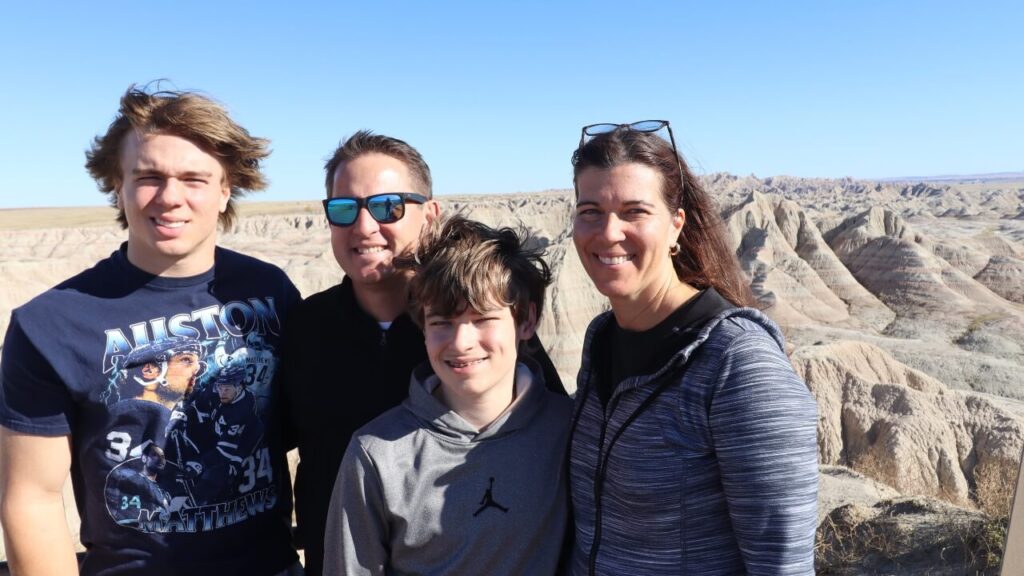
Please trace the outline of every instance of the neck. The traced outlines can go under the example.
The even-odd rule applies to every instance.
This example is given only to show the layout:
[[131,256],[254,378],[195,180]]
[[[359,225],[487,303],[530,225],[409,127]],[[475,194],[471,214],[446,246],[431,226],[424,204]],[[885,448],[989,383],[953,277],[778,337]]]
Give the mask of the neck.
[[354,283],[353,288],[356,300],[360,308],[379,322],[390,322],[408,310],[409,288],[406,278],[398,277],[394,281],[382,282],[371,284],[362,284]]
[[435,396],[444,404],[479,431],[483,430],[493,423],[511,404],[515,398],[515,372],[514,368],[505,381],[495,386],[486,393],[477,395],[460,394],[458,390],[454,390],[442,382],[434,391]]
[[212,241],[205,246],[191,254],[181,257],[177,257],[156,253],[139,246],[132,241],[130,232],[126,255],[129,262],[134,266],[147,273],[157,276],[172,278],[182,278],[196,276],[209,270],[214,266],[215,258],[216,243]]
[[698,290],[683,282],[673,275],[670,279],[660,285],[652,292],[648,292],[635,299],[611,301],[612,311],[619,326],[627,330],[636,331],[643,331],[654,327],[664,320],[682,305],[698,294]]

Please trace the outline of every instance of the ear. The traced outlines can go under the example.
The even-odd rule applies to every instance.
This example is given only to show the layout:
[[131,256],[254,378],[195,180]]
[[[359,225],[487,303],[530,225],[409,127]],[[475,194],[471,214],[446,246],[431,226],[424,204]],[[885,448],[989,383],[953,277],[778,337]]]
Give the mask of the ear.
[[222,185],[219,210],[220,213],[224,213],[226,210],[229,201],[231,197],[231,188],[229,184],[225,178],[225,180]]
[[535,303],[530,303],[528,315],[526,320],[520,323],[517,327],[517,336],[519,340],[523,341],[531,339],[536,332],[537,324],[537,312]]
[[677,236],[682,230],[685,224],[685,211],[680,207],[672,217],[672,225],[675,230],[675,236]]
[[121,191],[122,186],[118,185],[114,191],[116,203],[116,207],[119,212],[124,211],[124,207],[123,198]]
[[436,200],[430,199],[423,206],[425,218],[427,223],[432,222],[440,216],[441,209],[439,204]]

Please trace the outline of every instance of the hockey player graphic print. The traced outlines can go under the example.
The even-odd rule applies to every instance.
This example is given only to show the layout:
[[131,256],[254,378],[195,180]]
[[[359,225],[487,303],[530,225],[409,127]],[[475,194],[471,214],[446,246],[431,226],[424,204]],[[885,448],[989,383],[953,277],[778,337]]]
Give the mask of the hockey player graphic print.
[[140,458],[128,460],[116,467],[111,471],[107,485],[106,496],[112,503],[111,515],[118,524],[137,527],[140,518],[164,517],[168,515],[171,503],[170,493],[160,485],[161,475],[166,470],[166,460],[163,450],[154,444],[148,444]]
[[108,514],[119,525],[147,533],[207,531],[229,526],[274,507],[277,500],[273,462],[265,438],[265,414],[270,407],[272,380],[278,358],[268,336],[280,329],[272,303],[252,299],[246,303],[230,302],[217,314],[204,310],[191,311],[187,317],[199,319],[190,326],[179,321],[178,332],[191,334],[153,337],[141,325],[159,336],[166,331],[163,318],[132,324],[132,330],[108,329],[105,362],[111,367],[107,388],[99,395],[114,421],[106,437],[105,458],[115,463],[106,476],[103,493]]
[[124,362],[124,366],[119,372],[108,397],[112,401],[135,399],[156,403],[171,409],[193,390],[197,377],[201,376],[205,368],[204,364],[200,362],[204,348],[197,340],[181,337],[174,337],[153,343],[141,345],[132,350]]

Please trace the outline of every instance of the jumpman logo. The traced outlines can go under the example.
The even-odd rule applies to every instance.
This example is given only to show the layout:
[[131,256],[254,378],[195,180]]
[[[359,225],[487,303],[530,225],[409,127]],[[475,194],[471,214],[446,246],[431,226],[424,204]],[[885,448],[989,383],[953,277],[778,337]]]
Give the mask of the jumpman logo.
[[495,501],[493,497],[493,491],[494,477],[490,477],[489,482],[489,486],[486,490],[482,499],[480,502],[480,507],[473,515],[474,518],[486,509],[490,507],[496,508],[504,513],[508,513],[508,508],[502,506]]

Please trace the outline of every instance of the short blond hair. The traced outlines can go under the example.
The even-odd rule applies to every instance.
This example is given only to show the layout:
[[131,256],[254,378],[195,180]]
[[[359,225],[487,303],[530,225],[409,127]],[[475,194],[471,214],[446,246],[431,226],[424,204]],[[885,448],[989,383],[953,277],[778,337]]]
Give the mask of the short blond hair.
[[[261,170],[261,161],[269,156],[269,140],[255,137],[231,119],[224,107],[211,99],[195,92],[173,91],[149,91],[132,85],[121,98],[118,115],[103,135],[96,137],[86,155],[86,167],[102,192],[108,195],[111,206],[117,207],[116,191],[123,183],[121,155],[126,136],[134,130],[144,134],[159,134],[172,135],[188,140],[218,160],[223,167],[232,194],[226,209],[218,219],[225,230],[229,230],[236,216],[234,200],[250,191],[259,191],[267,188],[267,181]],[[123,229],[128,226],[123,209],[118,209],[117,220]]]

